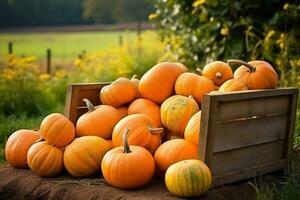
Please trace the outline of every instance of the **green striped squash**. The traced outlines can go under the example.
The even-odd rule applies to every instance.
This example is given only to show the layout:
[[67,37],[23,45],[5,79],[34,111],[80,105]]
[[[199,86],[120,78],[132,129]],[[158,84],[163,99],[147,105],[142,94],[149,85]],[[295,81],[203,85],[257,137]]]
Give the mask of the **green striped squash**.
[[185,160],[175,163],[168,168],[165,175],[165,183],[168,190],[173,194],[177,196],[184,197],[192,197],[199,196],[208,191],[211,185],[212,181],[212,176],[210,171],[208,167],[202,161],[198,160],[191,159],[189,160]]

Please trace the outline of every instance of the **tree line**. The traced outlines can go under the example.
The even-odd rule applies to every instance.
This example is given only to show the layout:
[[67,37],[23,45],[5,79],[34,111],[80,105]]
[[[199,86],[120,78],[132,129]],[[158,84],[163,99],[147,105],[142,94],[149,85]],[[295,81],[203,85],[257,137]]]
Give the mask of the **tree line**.
[[64,25],[91,24],[97,23],[104,24],[108,24],[139,21],[146,21],[148,16],[154,9],[153,0],[51,0],[47,1],[35,0],[0,0],[0,27],[12,27],[41,26]]

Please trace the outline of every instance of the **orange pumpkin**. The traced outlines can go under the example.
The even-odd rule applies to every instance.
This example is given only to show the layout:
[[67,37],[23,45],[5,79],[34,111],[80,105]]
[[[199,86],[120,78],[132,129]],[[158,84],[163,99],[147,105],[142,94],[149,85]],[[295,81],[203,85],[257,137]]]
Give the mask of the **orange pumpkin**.
[[121,106],[123,107],[118,107],[117,109],[120,113],[122,118],[126,117],[128,114],[128,107],[126,106]]
[[187,96],[192,95],[199,104],[201,103],[204,94],[212,91],[215,90],[215,86],[211,80],[202,76],[192,73],[187,72],[182,74],[181,74],[176,81],[175,86],[175,90],[176,94],[181,95]]
[[234,78],[239,80],[240,81],[249,89],[271,89],[276,88],[278,80],[278,76],[272,65],[265,61],[261,61],[257,60],[248,62],[249,63],[240,60],[236,60],[234,59],[232,60],[228,60],[229,65],[230,64],[240,64],[241,66],[237,68],[235,72],[234,73]]
[[82,177],[89,176],[96,173],[100,168],[102,159],[106,152],[112,148],[109,142],[105,140],[100,137],[94,136],[82,136],[84,137],[77,138],[69,145],[65,148],[64,157],[64,163],[65,167],[70,174],[76,177]]
[[64,116],[58,113],[54,113],[49,115],[42,121],[40,128],[40,133],[43,138],[50,144],[54,145],[58,147],[63,147],[70,143],[75,137],[75,128],[72,122]]
[[161,142],[161,138],[160,133],[164,132],[163,131],[163,128],[154,128],[153,129],[154,125],[151,119],[144,115],[140,114],[131,114],[133,115],[129,115],[118,122],[113,131],[112,138],[113,143],[114,147],[121,146],[123,141],[122,137],[125,130],[127,129],[131,130],[128,137],[128,141],[130,145],[135,145],[144,147],[152,153],[154,153],[157,148],[160,144]]
[[175,82],[178,76],[183,73],[187,71],[187,68],[183,65],[179,63],[163,62],[156,65],[146,72],[141,79],[139,83],[139,90],[141,94],[143,97],[151,100],[159,104],[163,103],[162,102],[173,94]]
[[136,98],[142,98],[141,94],[140,94],[138,86],[139,84],[139,79],[137,79],[137,75],[135,74],[134,74],[131,79],[131,82],[135,85],[137,92]]
[[191,117],[187,125],[184,133],[184,137],[186,140],[191,142],[195,144],[196,145],[200,144],[199,143],[200,126],[201,116],[201,111],[199,111]]
[[221,86],[225,81],[230,79],[233,77],[233,73],[231,68],[227,63],[220,61],[215,61],[205,65],[205,66],[202,71],[202,76],[203,76],[213,81],[214,85],[219,86]]
[[21,130],[16,131],[12,134],[9,137],[6,143],[5,148],[5,157],[9,164],[14,167],[19,168],[25,168],[28,166],[27,163],[27,153],[30,147],[31,146],[36,142],[37,142],[40,137],[40,132],[36,131],[21,129]]
[[115,148],[107,152],[104,157],[102,161],[101,167],[103,176],[107,182],[115,187],[125,189],[129,189],[138,188],[143,186],[149,182],[152,178],[154,174],[155,169],[155,165],[154,160],[151,154],[145,149],[143,147],[131,145],[129,146],[126,138],[127,138],[128,129],[126,129],[123,138],[123,142],[124,146]]
[[103,105],[104,104],[111,105],[111,106],[118,107],[130,102],[135,99],[138,93],[138,88],[137,90],[136,84],[127,78],[122,77],[117,79],[110,84],[103,87],[100,92],[100,99]]
[[199,107],[197,103],[191,96],[187,97],[179,95],[175,95],[165,100],[161,106],[161,118],[163,125],[173,132],[179,134],[177,135],[183,136],[186,125],[191,117],[197,112],[199,111]]
[[162,126],[161,122],[160,113],[160,106],[150,100],[142,98],[141,99],[137,99],[132,102],[128,108],[128,113],[129,115],[134,114],[143,114],[149,117],[153,122],[155,127],[160,127]]
[[247,87],[240,81],[236,79],[231,79],[229,80],[228,80],[222,84],[218,91],[219,92],[225,92],[240,91],[247,90]]
[[47,143],[46,141],[42,141],[44,142],[39,142],[32,145],[29,149],[27,156],[27,161],[29,166],[31,170],[40,176],[54,176],[61,172],[63,168],[63,151],[58,148],[48,144]]
[[158,169],[161,174],[164,174],[168,167],[173,164],[179,161],[189,159],[196,159],[198,158],[197,153],[197,146],[192,143],[183,139],[174,139],[166,142],[159,146],[155,153],[154,158]]
[[83,99],[84,100],[88,108],[88,112],[84,114],[79,118],[77,122],[76,127],[77,136],[82,136],[93,135],[101,137],[105,139],[111,138],[112,131],[114,127],[121,118],[121,115],[119,111],[115,108],[109,105],[100,105],[96,107],[94,107],[92,103],[87,99]]

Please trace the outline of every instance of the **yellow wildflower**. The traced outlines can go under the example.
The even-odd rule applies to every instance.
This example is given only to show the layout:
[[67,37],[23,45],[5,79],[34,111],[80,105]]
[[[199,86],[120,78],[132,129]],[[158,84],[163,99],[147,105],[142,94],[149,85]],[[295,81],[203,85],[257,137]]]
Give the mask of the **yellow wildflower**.
[[39,75],[40,80],[44,81],[50,79],[50,75],[45,73]]
[[152,20],[158,17],[159,16],[155,13],[151,13],[148,17],[149,20]]
[[229,34],[229,30],[228,27],[224,27],[220,30],[220,34],[226,36]]
[[283,7],[284,10],[288,10],[289,6],[288,2],[287,4],[286,2]]
[[205,3],[207,1],[205,0],[196,0],[195,2],[194,0],[193,7],[199,7]]

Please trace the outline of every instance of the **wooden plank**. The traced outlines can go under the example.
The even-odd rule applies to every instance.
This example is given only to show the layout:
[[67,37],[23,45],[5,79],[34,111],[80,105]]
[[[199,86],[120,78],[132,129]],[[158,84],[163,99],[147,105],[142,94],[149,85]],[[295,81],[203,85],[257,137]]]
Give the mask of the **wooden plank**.
[[99,93],[102,87],[110,83],[86,83],[84,84],[70,84],[68,87],[66,98],[65,109],[65,116],[68,117],[75,125],[77,120],[84,112],[83,110],[78,110],[78,107],[84,106],[84,104],[82,101],[83,98],[87,98],[91,100],[92,103],[96,105],[100,104]]
[[297,93],[299,89],[292,87],[289,88],[279,88],[275,89],[255,90],[250,90],[234,92],[218,93],[210,93],[203,95],[206,96],[211,96],[213,102],[214,101],[232,101],[249,99],[258,98],[273,97],[277,96],[292,95]]
[[287,114],[288,112],[289,100],[289,96],[279,96],[275,97],[270,97],[258,98],[242,100],[230,101],[220,102],[218,118],[218,121],[236,119],[245,118],[249,118],[255,116],[265,116],[277,114]]
[[214,153],[210,161],[209,166],[212,172],[213,176],[222,175],[222,174],[241,169],[270,162],[279,161],[277,160],[285,159],[284,154],[285,140],[280,140],[282,141],[273,142],[254,146],[243,148],[237,150],[229,151],[218,153]]
[[242,169],[229,172],[230,173],[224,173],[223,175],[215,176],[213,177],[213,181],[212,188],[217,187],[226,184],[246,179],[252,177],[260,176],[261,175],[286,168],[287,164],[287,160],[286,159],[282,159],[274,162],[265,163],[261,165],[257,165]]
[[[210,133],[215,131],[216,126],[215,125],[216,121],[216,117],[215,113],[217,112],[218,108],[218,102],[212,102],[210,98],[211,97],[204,99],[204,103],[201,108],[204,112],[204,120],[200,127],[200,131],[201,133],[199,139],[200,149],[200,159],[205,161],[205,163],[209,165],[211,161],[210,156],[213,152],[214,142],[215,138],[215,134],[210,134]],[[202,153],[201,155],[201,150],[205,152],[205,157]],[[204,133],[204,138],[202,137],[202,133]],[[201,113],[201,121],[202,119],[202,111]],[[206,103],[211,102],[208,104]]]
[[287,122],[288,115],[277,115],[273,116],[261,118],[255,118],[236,121],[225,123],[217,123],[215,132],[214,153],[219,152],[245,147],[275,141],[284,139],[286,136],[285,132],[288,121]]
[[206,149],[207,151],[208,138],[207,138],[209,130],[208,126],[210,121],[209,118],[210,117],[212,113],[210,111],[211,108],[210,103],[210,96],[205,96],[202,101],[201,108],[201,120],[200,125],[201,123],[200,129],[199,136],[200,134],[199,140],[198,151],[199,159],[203,161],[204,162],[206,162],[206,153],[207,155]]
[[288,158],[289,163],[290,162],[291,156],[291,152],[293,148],[292,146],[293,144],[293,139],[295,127],[296,113],[297,109],[298,95],[298,91],[297,89],[297,93],[293,94],[290,98],[289,110],[288,115],[288,121],[291,123],[288,123],[286,127],[286,131],[287,139],[285,145],[285,154]]

